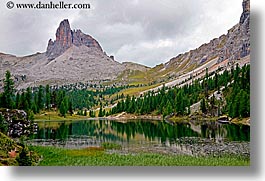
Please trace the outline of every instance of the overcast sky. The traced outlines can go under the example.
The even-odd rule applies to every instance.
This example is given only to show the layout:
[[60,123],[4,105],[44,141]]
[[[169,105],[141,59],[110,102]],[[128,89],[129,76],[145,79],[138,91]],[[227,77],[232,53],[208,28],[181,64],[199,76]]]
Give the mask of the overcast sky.
[[[242,0],[137,0],[66,0],[63,2],[68,2],[87,3],[91,4],[91,9],[87,10],[32,10],[10,9],[6,8],[6,2],[10,0],[1,0],[0,5],[0,52],[12,54],[20,56],[46,51],[47,43],[50,38],[55,39],[55,33],[60,21],[68,18],[72,29],[81,29],[84,33],[89,34],[99,41],[99,42],[108,55],[114,55],[116,60],[120,62],[131,61],[151,66],[166,62],[171,58],[187,51],[198,47],[202,44],[208,42],[212,39],[220,36],[237,23],[238,23],[242,10]],[[12,0],[16,3],[27,3],[40,1],[26,0]],[[42,0],[42,2],[49,2],[52,0]],[[61,0],[53,0],[53,2],[58,2]]]

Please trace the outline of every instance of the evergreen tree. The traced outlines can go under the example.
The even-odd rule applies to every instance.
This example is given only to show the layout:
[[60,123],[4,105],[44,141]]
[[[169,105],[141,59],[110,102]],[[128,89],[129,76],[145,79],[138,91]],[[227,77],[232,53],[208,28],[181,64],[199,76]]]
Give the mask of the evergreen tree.
[[37,98],[37,105],[40,111],[41,110],[43,109],[43,87],[41,84],[39,87]]
[[47,110],[50,110],[51,98],[50,88],[49,85],[46,85],[45,92],[46,94],[45,103]]
[[240,93],[239,97],[240,101],[238,110],[239,112],[239,116],[243,118],[243,117],[247,117],[250,116],[249,110],[248,106],[249,108],[249,97],[245,91],[241,90]]
[[4,98],[3,94],[0,93],[0,107],[4,107]]
[[32,108],[31,108],[36,115],[37,112],[38,114],[40,110],[37,103],[38,102],[37,99],[37,95],[34,95],[34,100],[32,106]]
[[62,101],[60,107],[59,106],[59,111],[61,115],[61,116],[66,117],[66,114],[67,110],[66,105],[64,101]]
[[3,107],[9,108],[13,108],[14,107],[14,103],[13,99],[15,90],[14,89],[14,82],[12,78],[11,79],[11,75],[10,71],[6,71],[4,83],[4,87],[3,100]]
[[99,112],[98,117],[103,117],[104,116],[103,113],[102,106],[100,106],[100,108]]
[[20,152],[19,157],[16,158],[16,159],[19,164],[19,166],[30,166],[32,165],[32,161],[29,155],[28,154],[29,151],[28,150],[26,147],[26,146],[23,145],[23,147],[21,153]]
[[89,112],[89,116],[93,118],[94,116],[95,118],[95,114],[93,110],[90,110]]
[[210,111],[212,116],[214,116],[215,111],[214,113],[215,109],[215,99],[214,95],[213,95],[210,100],[210,107],[211,105],[210,109],[212,109]]
[[17,105],[14,107],[19,108],[20,100],[20,96],[19,92],[17,92],[16,97],[16,101],[15,105]]
[[214,88],[218,90],[218,93],[220,91],[219,80],[218,74],[216,73],[215,72],[214,83]]
[[240,101],[241,97],[239,93],[238,93],[235,98],[235,100],[232,104],[232,115],[230,115],[234,118],[239,117],[239,111]]
[[73,115],[73,110],[72,101],[69,101],[69,106],[68,110],[71,116]]
[[26,95],[26,100],[29,108],[33,107],[32,106],[32,91],[30,87],[29,86],[26,90],[26,94],[25,97]]
[[27,119],[32,122],[34,121],[34,112],[31,110],[30,109],[27,113]]
[[206,104],[205,99],[202,99],[200,103],[200,108],[202,112],[203,113],[207,113]]

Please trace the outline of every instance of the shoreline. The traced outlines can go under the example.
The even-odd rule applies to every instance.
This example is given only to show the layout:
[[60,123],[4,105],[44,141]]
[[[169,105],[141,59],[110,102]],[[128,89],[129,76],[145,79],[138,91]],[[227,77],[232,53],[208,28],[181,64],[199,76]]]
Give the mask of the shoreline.
[[[66,118],[58,116],[57,115],[54,119],[49,117],[49,119],[47,119],[48,114],[41,116],[37,116],[40,118],[35,119],[34,122],[39,123],[37,122],[49,121],[53,122],[54,121],[62,122],[64,121],[68,122],[73,121],[100,120],[104,120],[119,121],[126,122],[131,120],[135,120],[139,119],[144,120],[165,121],[171,124],[182,123],[188,123],[193,121],[204,122],[217,122],[218,117],[206,117],[201,115],[193,116],[167,116],[164,118],[160,115],[141,115],[129,114],[125,112],[123,112],[115,116],[101,117],[94,117],[96,118],[77,116],[66,116]],[[241,124],[245,125],[250,126],[250,117],[248,118],[241,118],[243,119],[237,118],[231,119],[228,124]]]

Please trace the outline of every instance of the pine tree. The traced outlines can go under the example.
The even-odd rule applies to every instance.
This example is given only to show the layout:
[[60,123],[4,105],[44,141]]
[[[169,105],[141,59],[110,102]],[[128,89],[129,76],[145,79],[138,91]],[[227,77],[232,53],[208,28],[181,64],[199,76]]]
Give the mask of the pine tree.
[[102,107],[101,105],[99,112],[98,117],[103,117],[104,116],[103,113]]
[[205,99],[202,99],[200,103],[200,108],[202,112],[203,113],[207,113],[206,104]]
[[16,159],[20,166],[30,166],[32,165],[32,161],[29,155],[28,154],[29,151],[28,150],[26,147],[26,146],[23,145],[23,147],[21,153],[20,152],[19,157],[16,158]]
[[40,107],[39,109],[38,105],[37,101],[38,103],[37,99],[37,95],[34,95],[34,100],[32,106],[32,108],[31,108],[35,114],[40,112]]
[[95,114],[93,110],[90,110],[89,112],[89,116],[93,118],[94,116],[95,118]]
[[235,100],[232,104],[232,115],[230,115],[234,118],[239,117],[239,108],[238,110],[240,103],[240,99],[241,97],[239,93],[238,93],[235,98]]
[[37,105],[40,110],[44,109],[43,108],[43,87],[41,84],[39,87],[37,98]]
[[18,110],[20,101],[20,96],[19,92],[17,92],[16,97],[16,101],[15,105],[17,106],[15,106]]
[[30,87],[29,86],[26,90],[26,95],[25,95],[27,103],[29,108],[31,108],[32,104],[32,91]]
[[50,110],[51,98],[50,89],[49,85],[46,85],[45,91],[46,93],[45,103],[47,110]]
[[129,112],[130,96],[128,95],[127,95],[125,100],[124,107],[124,111]]
[[59,109],[61,116],[66,117],[66,115],[67,109],[64,101],[62,101],[60,106]]
[[250,116],[249,110],[248,105],[249,107],[249,97],[245,91],[241,90],[240,95],[239,108],[238,112],[239,110],[239,116],[243,118],[243,117],[247,117]]
[[11,79],[11,75],[10,71],[6,71],[5,79],[4,81],[4,85],[3,102],[3,107],[9,108],[13,108],[14,107],[14,103],[13,99],[15,90],[14,89],[14,82],[12,78]]
[[84,110],[84,114],[82,115],[87,116],[87,110]]
[[4,98],[3,94],[0,93],[0,107],[4,107]]
[[166,115],[168,115],[172,113],[173,111],[173,109],[171,104],[168,100],[166,108]]
[[68,110],[71,116],[73,115],[73,110],[72,101],[69,101],[69,106]]
[[32,122],[33,120],[34,122],[34,114],[32,110],[29,110],[27,113],[27,119]]

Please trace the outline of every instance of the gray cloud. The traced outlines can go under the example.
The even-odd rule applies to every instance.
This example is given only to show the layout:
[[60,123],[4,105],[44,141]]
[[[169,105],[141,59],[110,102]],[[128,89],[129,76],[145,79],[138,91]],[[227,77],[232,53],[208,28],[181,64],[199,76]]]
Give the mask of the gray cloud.
[[[0,20],[1,24],[0,33],[0,52],[5,52],[21,56],[45,51],[49,38],[55,38],[55,31],[62,19],[69,19],[72,28],[76,29],[80,29],[85,33],[90,34],[98,40],[106,52],[115,56],[118,61],[132,61],[151,66],[167,61],[172,57],[199,46],[203,43],[209,42],[213,38],[220,36],[239,21],[242,10],[241,6],[242,0],[215,0],[213,1],[205,0],[113,0],[109,1],[103,0],[66,0],[64,2],[91,3],[91,10],[28,10],[14,9],[10,10],[5,7],[6,1],[0,1]],[[14,2],[23,2],[27,3],[34,2],[33,0],[14,0]],[[54,2],[59,2],[59,0],[54,0]]]

